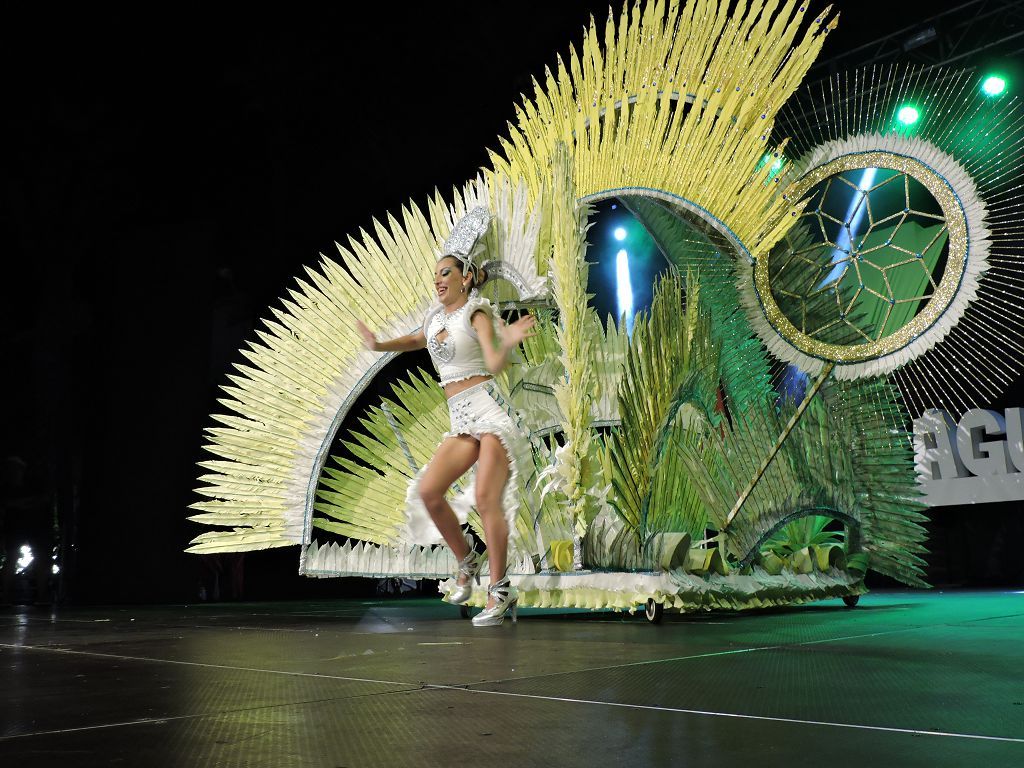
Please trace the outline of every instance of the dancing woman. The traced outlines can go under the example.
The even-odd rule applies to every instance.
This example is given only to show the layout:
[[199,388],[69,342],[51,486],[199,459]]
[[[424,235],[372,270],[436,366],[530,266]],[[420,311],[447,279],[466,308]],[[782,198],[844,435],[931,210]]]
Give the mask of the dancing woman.
[[[413,484],[411,506],[421,501],[437,531],[459,560],[456,585],[447,598],[450,603],[463,604],[471,597],[473,578],[478,582],[481,559],[464,536],[457,516],[444,496],[452,484],[476,463],[475,503],[484,527],[490,565],[487,607],[472,619],[475,627],[501,624],[507,612],[516,620],[517,593],[506,576],[509,533],[519,502],[515,483],[516,465],[511,445],[517,430],[507,412],[490,395],[486,386],[508,363],[509,353],[530,335],[535,319],[529,315],[505,326],[498,338],[495,329],[495,312],[488,301],[475,296],[475,289],[487,278],[468,256],[444,255],[436,264],[434,279],[437,302],[431,306],[420,330],[396,339],[379,341],[367,326],[357,320],[358,330],[370,351],[399,352],[428,348],[448,401],[452,427]],[[413,537],[424,542],[432,531],[425,533],[414,515],[409,521]]]

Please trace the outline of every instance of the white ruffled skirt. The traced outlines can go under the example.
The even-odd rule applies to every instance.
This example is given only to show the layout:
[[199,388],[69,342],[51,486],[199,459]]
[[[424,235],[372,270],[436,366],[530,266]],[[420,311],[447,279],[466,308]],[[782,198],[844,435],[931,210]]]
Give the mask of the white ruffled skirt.
[[[468,435],[478,440],[485,434],[494,434],[504,446],[509,463],[509,474],[502,495],[502,508],[509,527],[511,550],[514,541],[521,494],[520,463],[532,456],[528,437],[515,423],[509,413],[491,394],[493,382],[487,381],[459,393],[448,399],[451,427],[441,440],[453,436]],[[419,484],[430,462],[417,472],[410,484],[406,496],[407,527],[405,534],[410,543],[427,546],[443,543],[443,539],[422,502],[419,490]],[[475,466],[472,479],[450,502],[460,524],[466,524],[470,510],[475,504]]]

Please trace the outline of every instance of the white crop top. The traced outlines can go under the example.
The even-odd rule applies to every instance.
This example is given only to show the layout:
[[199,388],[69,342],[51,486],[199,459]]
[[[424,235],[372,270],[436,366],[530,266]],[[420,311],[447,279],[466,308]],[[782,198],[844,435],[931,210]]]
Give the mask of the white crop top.
[[[471,324],[471,317],[478,311],[484,311],[494,323],[495,310],[487,299],[472,297],[459,309],[449,314],[445,314],[443,306],[438,303],[431,306],[422,325],[427,344],[427,349],[437,372],[442,386],[480,375],[491,376],[486,368],[481,345],[476,331]],[[440,342],[436,338],[443,330],[447,330],[447,336]]]

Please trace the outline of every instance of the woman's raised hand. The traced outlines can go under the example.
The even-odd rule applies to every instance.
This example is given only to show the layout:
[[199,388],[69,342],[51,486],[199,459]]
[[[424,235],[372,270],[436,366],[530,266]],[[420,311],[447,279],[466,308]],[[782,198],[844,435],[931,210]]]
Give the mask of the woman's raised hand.
[[378,351],[378,342],[375,335],[361,320],[357,319],[356,322],[357,329],[363,340],[364,345],[371,351]]
[[534,316],[530,315],[526,315],[511,323],[503,325],[501,332],[502,341],[509,346],[515,346],[521,343],[525,339],[533,336],[537,333],[533,329],[536,321]]

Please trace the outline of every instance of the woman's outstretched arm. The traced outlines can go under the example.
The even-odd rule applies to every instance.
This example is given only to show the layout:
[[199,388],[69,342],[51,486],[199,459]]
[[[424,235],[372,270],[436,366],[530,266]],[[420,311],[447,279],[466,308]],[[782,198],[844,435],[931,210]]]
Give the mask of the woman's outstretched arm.
[[388,340],[378,341],[374,333],[361,321],[356,319],[357,329],[367,348],[372,351],[387,352],[400,352],[411,351],[425,348],[426,342],[422,329],[411,334]]
[[498,345],[494,344],[495,336],[494,329],[491,318],[483,311],[476,311],[471,319],[472,326],[477,333],[480,342],[486,368],[495,375],[501,372],[507,364],[509,353],[519,345],[525,339],[535,334],[531,331],[536,319],[531,315],[525,315],[514,322],[505,326]]

